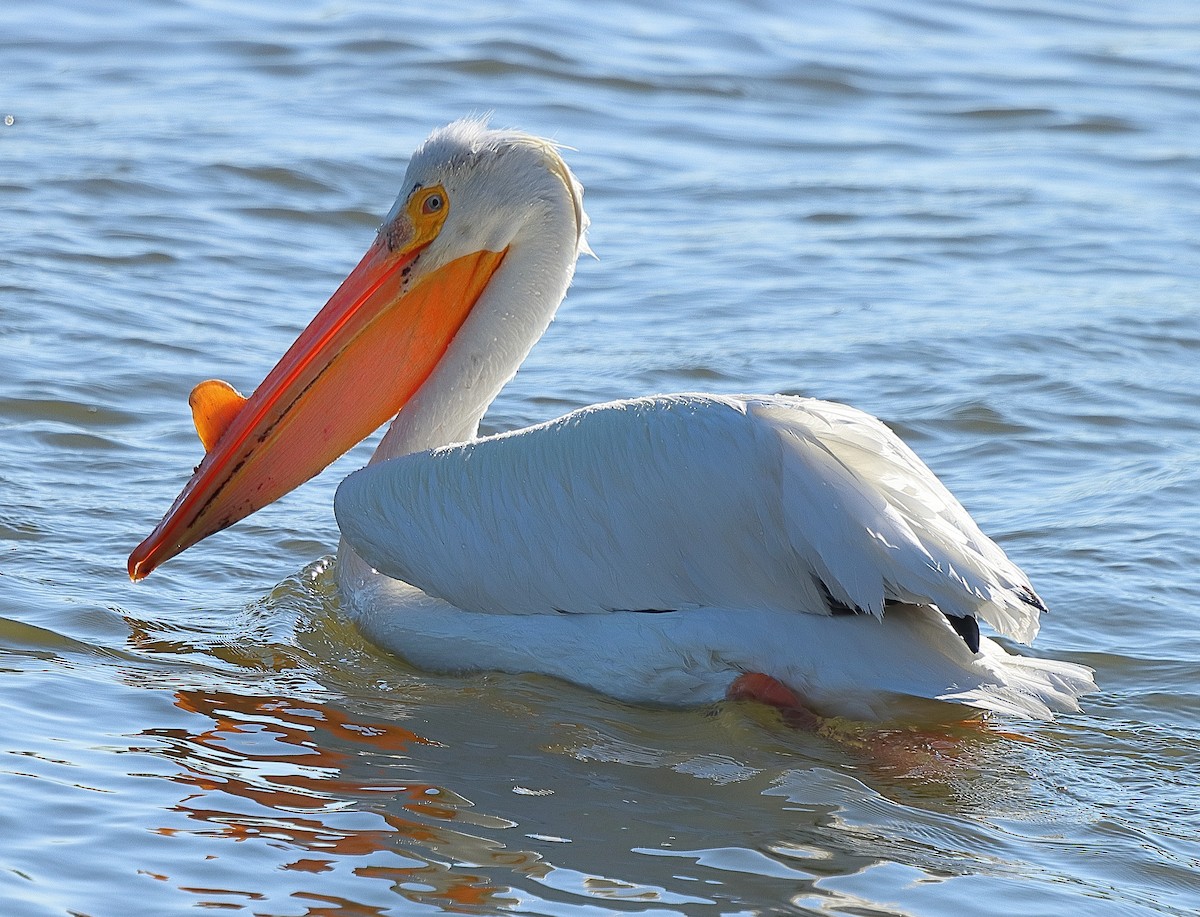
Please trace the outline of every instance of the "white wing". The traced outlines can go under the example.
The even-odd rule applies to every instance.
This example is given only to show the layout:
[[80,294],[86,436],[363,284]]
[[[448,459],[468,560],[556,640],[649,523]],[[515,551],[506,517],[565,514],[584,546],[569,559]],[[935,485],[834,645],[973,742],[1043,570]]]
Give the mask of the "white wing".
[[920,460],[884,424],[850,407],[803,398],[679,395],[625,401],[591,407],[525,430],[388,460],[354,473],[339,487],[335,511],[344,536],[357,553],[378,570],[465,610],[509,614],[734,607],[828,614],[837,605],[882,615],[887,600],[936,605],[948,615],[980,615],[999,631],[1027,643],[1036,633],[1040,602],[1026,579]]

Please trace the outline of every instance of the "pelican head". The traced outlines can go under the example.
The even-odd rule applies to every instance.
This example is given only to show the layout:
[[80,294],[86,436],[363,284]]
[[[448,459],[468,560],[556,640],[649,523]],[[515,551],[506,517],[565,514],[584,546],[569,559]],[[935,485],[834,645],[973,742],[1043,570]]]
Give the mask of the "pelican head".
[[172,556],[280,498],[313,476],[399,412],[437,414],[440,429],[471,436],[480,416],[550,322],[569,284],[579,252],[586,249],[582,189],[551,142],[518,132],[490,130],[481,121],[465,120],[435,131],[413,154],[396,201],[364,257],[248,399],[221,381],[202,382],[192,392],[193,417],[207,453],[162,521],[129,557],[129,575],[137,581]]

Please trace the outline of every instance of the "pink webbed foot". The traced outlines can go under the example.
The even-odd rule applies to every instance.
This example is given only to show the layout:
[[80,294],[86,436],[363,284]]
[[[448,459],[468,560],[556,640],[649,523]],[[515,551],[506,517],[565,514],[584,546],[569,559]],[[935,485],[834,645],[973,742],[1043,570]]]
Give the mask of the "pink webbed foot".
[[754,700],[780,709],[790,726],[815,732],[822,724],[822,718],[806,706],[802,699],[794,690],[771,676],[756,672],[749,672],[741,675],[730,684],[725,696],[731,700]]

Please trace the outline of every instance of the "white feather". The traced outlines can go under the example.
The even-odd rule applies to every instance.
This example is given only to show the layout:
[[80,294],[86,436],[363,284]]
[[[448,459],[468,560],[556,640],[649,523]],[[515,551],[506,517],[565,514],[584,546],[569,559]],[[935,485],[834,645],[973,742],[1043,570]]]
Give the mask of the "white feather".
[[878,421],[845,406],[792,397],[754,398],[678,395],[618,402],[587,408],[525,430],[391,459],[352,474],[339,489],[335,507],[342,532],[354,549],[379,572],[410,583],[464,610],[511,615],[725,607],[829,614],[826,591],[839,603],[880,616],[888,600],[935,605],[953,616],[980,614],[1001,632],[1026,641],[1037,631],[1037,609],[1029,583],[912,452]]
[[1015,656],[985,636],[973,655],[939,612],[928,607],[892,606],[882,620],[871,616],[830,617],[760,609],[706,608],[671,614],[621,613],[511,616],[465,611],[401,582],[378,574],[366,575],[344,594],[344,608],[368,639],[426,670],[453,673],[492,671],[549,675],[633,703],[691,706],[719,702],[742,672],[762,672],[790,686],[817,712],[863,719],[886,719],[919,711],[920,699],[950,702],[1003,714],[1044,719],[1055,713],[1079,710],[1076,698],[1095,689],[1089,668],[1072,663]]

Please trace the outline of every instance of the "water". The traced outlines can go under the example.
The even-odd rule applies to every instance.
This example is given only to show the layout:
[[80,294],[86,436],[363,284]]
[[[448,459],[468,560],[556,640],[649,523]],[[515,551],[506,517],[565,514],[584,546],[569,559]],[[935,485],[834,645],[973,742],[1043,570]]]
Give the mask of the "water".
[[[1200,612],[1200,551],[1193,536],[1200,459],[1200,266],[1200,14],[1192,2],[755,2],[427,4],[146,2],[109,5],[8,3],[0,13],[0,129],[0,794],[0,911],[7,915],[164,914],[209,907],[256,914],[498,913],[1193,914],[1200,906]],[[369,444],[288,499],[178,558],[138,587],[125,580],[124,557],[158,519],[200,455],[184,402],[193,383],[214,374],[251,389],[362,252],[396,192],[406,155],[433,126],[477,111],[561,141],[586,188],[598,261],[586,260],[558,320],[489,416],[489,431],[534,422],[588,402],[664,390],[789,391],[848,401],[881,416],[903,434],[1028,573],[1052,607],[1035,652],[1094,665],[1103,692],[1054,724],[998,723],[990,734],[848,724],[813,736],[747,704],[684,712],[633,708],[538,677],[430,677],[372,649],[339,616],[329,556],[336,542],[331,493]]]

